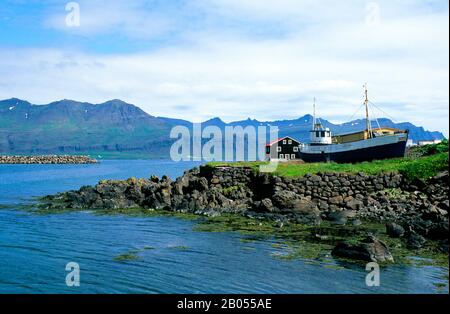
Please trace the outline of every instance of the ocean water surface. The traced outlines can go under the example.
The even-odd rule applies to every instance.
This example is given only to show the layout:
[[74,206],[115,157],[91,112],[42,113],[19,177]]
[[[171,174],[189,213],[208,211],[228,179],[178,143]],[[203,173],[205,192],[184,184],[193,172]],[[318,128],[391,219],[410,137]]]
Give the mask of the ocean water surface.
[[[141,177],[168,175],[174,178],[190,168],[199,164],[156,160],[105,160],[95,165],[0,165],[0,293],[448,293],[448,270],[440,267],[390,266],[381,269],[381,283],[379,287],[367,287],[365,281],[367,273],[363,266],[332,261],[328,265],[303,259],[283,260],[274,257],[281,250],[273,245],[275,240],[243,241],[244,236],[237,233],[213,233],[192,231],[196,222],[170,217],[137,217],[96,215],[87,211],[58,214],[40,215],[27,211],[20,210],[20,204],[31,202],[33,197],[79,188],[84,185],[97,183],[101,179],[125,179],[132,176]],[[69,261],[80,264],[80,287],[70,287],[66,285],[66,265]],[[118,261],[117,257],[128,252],[135,252],[139,258],[135,260]]]

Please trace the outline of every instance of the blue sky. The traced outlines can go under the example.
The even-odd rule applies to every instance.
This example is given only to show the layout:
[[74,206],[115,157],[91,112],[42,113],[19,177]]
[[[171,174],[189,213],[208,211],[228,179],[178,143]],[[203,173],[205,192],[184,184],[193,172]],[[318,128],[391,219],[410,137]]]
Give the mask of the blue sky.
[[66,24],[67,1],[1,0],[0,5],[0,99],[17,97],[36,103],[45,103],[64,98],[97,103],[116,98],[135,104],[151,114],[200,121],[217,116],[229,121],[250,117],[265,120],[297,117],[310,112],[313,97],[318,98],[318,111],[321,116],[336,123],[348,120],[362,101],[362,85],[367,81],[371,100],[399,121],[410,121],[431,130],[441,130],[448,136],[449,75],[448,0],[395,0],[375,1],[353,0],[336,1],[290,0],[179,0],[153,1],[95,0],[75,1],[80,7],[80,25],[73,27]]

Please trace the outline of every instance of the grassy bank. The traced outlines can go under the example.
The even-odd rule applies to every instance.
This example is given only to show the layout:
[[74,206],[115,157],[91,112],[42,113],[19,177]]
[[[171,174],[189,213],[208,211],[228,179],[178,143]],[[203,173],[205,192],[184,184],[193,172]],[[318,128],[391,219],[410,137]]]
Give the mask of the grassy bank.
[[[277,175],[291,177],[300,177],[307,174],[326,173],[355,173],[362,172],[368,174],[378,174],[386,172],[398,172],[410,179],[425,179],[433,176],[441,171],[448,170],[449,166],[449,156],[448,152],[440,152],[433,155],[424,156],[417,158],[410,158],[412,157],[390,159],[350,164],[330,163],[302,163],[293,161],[289,162],[280,162],[274,174]],[[268,163],[266,162],[212,162],[207,165],[214,167],[225,166],[250,167],[258,171],[260,165]]]

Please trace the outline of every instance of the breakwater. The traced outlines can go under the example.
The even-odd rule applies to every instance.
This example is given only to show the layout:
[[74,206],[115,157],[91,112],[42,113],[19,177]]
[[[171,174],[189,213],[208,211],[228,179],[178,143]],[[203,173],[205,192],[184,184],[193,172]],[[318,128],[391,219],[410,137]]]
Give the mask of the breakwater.
[[79,156],[57,155],[45,155],[41,156],[0,156],[0,164],[91,164],[99,162],[94,159],[87,156]]

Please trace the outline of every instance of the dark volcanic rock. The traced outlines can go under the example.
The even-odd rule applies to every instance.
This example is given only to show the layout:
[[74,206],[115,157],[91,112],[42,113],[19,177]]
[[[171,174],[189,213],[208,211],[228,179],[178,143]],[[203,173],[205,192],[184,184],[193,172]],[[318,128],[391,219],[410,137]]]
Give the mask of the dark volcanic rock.
[[328,202],[331,204],[338,205],[342,203],[343,203],[343,197],[340,195],[336,195],[338,196],[335,196],[331,198],[329,198]]
[[390,237],[397,238],[402,237],[405,232],[404,228],[398,224],[391,222],[386,224],[386,232]]
[[293,205],[291,209],[294,212],[298,214],[319,214],[319,212],[318,208],[316,204],[310,200],[305,198],[300,198],[302,199],[297,199],[293,201]]
[[268,198],[264,198],[260,203],[260,204],[259,208],[264,212],[272,212],[274,209],[274,207],[271,200]]
[[439,250],[444,253],[449,253],[449,246],[448,239],[447,239],[440,241],[439,246]]
[[297,200],[299,200],[299,195],[291,191],[284,190],[276,192],[272,197],[272,200],[275,206],[276,206],[281,209],[293,209],[296,205]]
[[353,210],[358,210],[363,207],[364,203],[362,201],[355,199],[351,199],[346,202],[346,207]]
[[389,251],[385,243],[372,236],[368,236],[366,239],[356,244],[351,244],[346,242],[342,242],[338,243],[332,251],[332,255],[338,257],[353,259],[358,260],[378,262],[393,262],[394,260],[393,256]]
[[413,249],[419,249],[424,245],[426,241],[424,237],[420,235],[413,232],[410,232],[407,237],[407,244],[408,248]]
[[411,247],[420,247],[422,240],[413,238],[417,235],[429,239],[442,241],[448,238],[448,172],[441,173],[425,182],[408,182],[399,174],[382,174],[378,175],[334,173],[316,174],[298,178],[287,178],[265,173],[258,173],[247,167],[216,167],[203,166],[187,171],[174,181],[167,177],[159,178],[153,175],[150,179],[103,180],[93,187],[83,187],[77,191],[71,191],[43,198],[43,208],[56,209],[60,208],[79,209],[123,209],[137,207],[147,209],[157,209],[205,214],[234,213],[246,216],[250,214],[263,219],[311,224],[319,224],[322,218],[336,224],[344,225],[350,221],[354,227],[362,220],[371,220],[384,223],[389,222],[386,226],[386,232],[393,237],[402,237],[407,229]]
[[346,215],[342,212],[344,211],[333,211],[335,212],[330,212],[327,217],[327,218],[331,223],[335,224],[342,225],[346,224],[348,219]]

